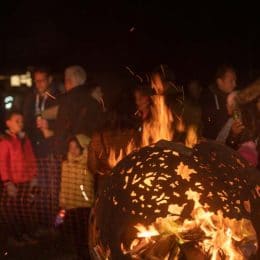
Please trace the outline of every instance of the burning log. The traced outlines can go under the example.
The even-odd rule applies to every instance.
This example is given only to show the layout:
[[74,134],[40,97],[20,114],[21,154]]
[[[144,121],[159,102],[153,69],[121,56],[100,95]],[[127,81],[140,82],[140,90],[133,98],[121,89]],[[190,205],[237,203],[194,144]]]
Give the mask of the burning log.
[[[252,202],[251,188],[255,185],[251,180],[259,180],[259,178],[250,178],[252,173],[246,161],[241,158],[236,152],[218,143],[206,141],[202,141],[190,149],[181,144],[170,142],[162,141],[157,144],[146,147],[132,153],[119,162],[112,171],[110,178],[106,180],[105,187],[96,203],[91,230],[97,235],[91,238],[98,247],[107,249],[102,253],[108,259],[180,259],[184,257],[188,259],[247,259],[256,252],[256,233],[250,220],[252,212],[243,204]],[[105,253],[109,251],[109,256]]]

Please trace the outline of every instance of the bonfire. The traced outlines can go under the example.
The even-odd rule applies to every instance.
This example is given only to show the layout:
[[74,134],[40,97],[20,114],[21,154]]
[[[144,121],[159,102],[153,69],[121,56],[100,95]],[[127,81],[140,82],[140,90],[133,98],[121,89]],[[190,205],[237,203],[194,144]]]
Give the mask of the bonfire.
[[203,140],[198,141],[196,133],[196,126],[188,126],[185,144],[173,142],[174,136],[173,125],[174,119],[172,114],[165,104],[164,96],[160,93],[161,85],[153,98],[152,121],[143,124],[142,141],[141,147],[135,147],[132,142],[120,152],[120,156],[116,157],[112,149],[109,161],[112,169],[110,178],[106,181],[105,189],[96,202],[91,225],[91,245],[96,259],[225,259],[248,259],[257,252],[257,243],[256,232],[251,221],[251,216],[254,209],[251,203],[253,199],[251,191],[256,183],[250,182],[255,172],[236,152],[216,142]]

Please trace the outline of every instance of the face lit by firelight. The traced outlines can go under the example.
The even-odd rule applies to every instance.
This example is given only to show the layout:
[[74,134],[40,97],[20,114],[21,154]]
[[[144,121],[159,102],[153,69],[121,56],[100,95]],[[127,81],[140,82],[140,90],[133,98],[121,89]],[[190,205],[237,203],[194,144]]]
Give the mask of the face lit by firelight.
[[42,94],[49,89],[50,86],[52,82],[52,77],[47,74],[48,73],[42,72],[35,72],[34,77],[35,86],[37,90],[40,94]]
[[77,157],[81,155],[81,150],[77,142],[73,140],[69,143],[69,147],[68,150],[69,154],[73,157]]
[[229,94],[230,93],[236,88],[236,79],[237,81],[236,73],[234,71],[228,70],[230,71],[226,71],[226,72],[223,76],[223,77],[217,79],[217,84],[219,89],[225,93]]
[[11,116],[11,118],[6,121],[6,124],[11,133],[16,134],[20,134],[18,133],[22,132],[24,125],[23,116],[19,114],[15,114]]

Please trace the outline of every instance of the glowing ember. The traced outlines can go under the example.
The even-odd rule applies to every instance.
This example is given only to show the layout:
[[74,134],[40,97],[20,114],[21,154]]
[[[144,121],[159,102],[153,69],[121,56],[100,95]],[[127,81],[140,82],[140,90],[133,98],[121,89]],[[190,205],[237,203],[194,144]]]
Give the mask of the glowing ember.
[[149,225],[147,229],[144,225],[138,224],[134,227],[140,232],[137,233],[137,237],[140,238],[148,238],[159,235],[159,233],[152,224],[150,227]]
[[[160,244],[167,239],[172,241],[173,237],[180,248],[182,244],[196,241],[199,249],[206,256],[213,260],[223,259],[238,260],[242,260],[247,258],[242,249],[244,241],[252,243],[255,252],[256,250],[256,233],[250,221],[245,219],[240,220],[224,218],[221,209],[215,214],[207,210],[207,205],[202,205],[200,202],[200,194],[190,189],[185,192],[188,200],[194,201],[194,206],[191,214],[191,218],[180,221],[179,217],[169,216],[165,218],[157,218],[155,222],[146,227],[139,223],[134,227],[139,231],[136,235],[136,237],[132,242],[129,250],[124,250],[124,254],[130,254],[132,257],[137,258],[144,254],[150,257],[156,257],[155,248],[160,248]],[[169,213],[176,215],[180,215],[185,205],[181,206],[171,204],[168,208]],[[167,255],[164,259],[169,259],[167,256],[172,255],[170,246],[168,249]],[[175,246],[175,257],[178,257],[179,249],[178,251]]]

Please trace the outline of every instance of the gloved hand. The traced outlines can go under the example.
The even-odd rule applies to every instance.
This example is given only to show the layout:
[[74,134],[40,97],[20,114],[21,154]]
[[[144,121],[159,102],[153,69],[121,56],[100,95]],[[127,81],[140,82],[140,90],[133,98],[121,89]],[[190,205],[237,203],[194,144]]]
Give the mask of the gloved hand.
[[7,191],[8,197],[15,198],[17,195],[18,190],[14,183],[10,182],[7,182],[5,185]]
[[35,177],[31,180],[30,185],[30,190],[31,190],[37,187],[38,185],[38,179]]

